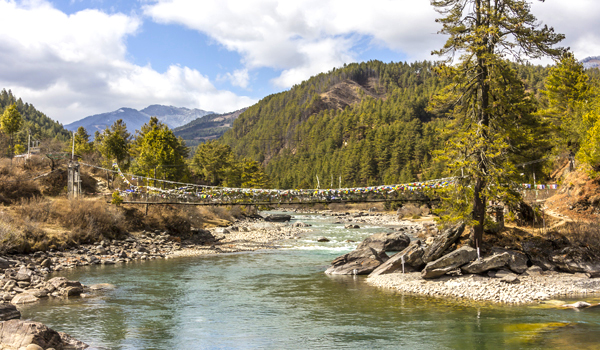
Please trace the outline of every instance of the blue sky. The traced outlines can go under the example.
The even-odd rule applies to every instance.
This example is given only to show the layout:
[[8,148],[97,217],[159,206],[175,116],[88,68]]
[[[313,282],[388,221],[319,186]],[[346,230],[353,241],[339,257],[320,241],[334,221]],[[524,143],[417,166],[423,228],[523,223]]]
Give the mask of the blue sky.
[[[288,89],[313,75],[353,62],[377,59],[385,62],[433,59],[429,52],[443,45],[444,37],[435,33],[440,29],[433,19],[439,16],[426,0],[286,0],[0,0],[0,88],[9,89],[54,119],[66,124],[93,114],[112,111],[121,107],[142,108],[156,103],[221,112],[227,112],[251,105],[267,95]],[[596,28],[596,19],[600,11],[600,0],[548,0],[544,3],[534,1],[531,11],[542,21],[568,36],[562,46],[570,46],[578,58],[600,55],[600,37]]]

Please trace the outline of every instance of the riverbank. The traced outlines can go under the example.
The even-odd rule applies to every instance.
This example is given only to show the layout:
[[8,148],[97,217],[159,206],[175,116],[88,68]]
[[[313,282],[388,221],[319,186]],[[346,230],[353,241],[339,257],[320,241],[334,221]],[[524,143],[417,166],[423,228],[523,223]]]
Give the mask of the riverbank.
[[526,272],[510,283],[499,277],[490,277],[478,275],[448,276],[432,280],[421,279],[421,272],[401,273],[396,273],[371,277],[367,278],[367,283],[374,286],[390,289],[405,294],[444,298],[451,298],[498,303],[515,304],[542,303],[554,299],[571,299],[597,296],[600,291],[600,278],[590,278],[584,274],[572,274],[553,271],[546,271],[533,273]]

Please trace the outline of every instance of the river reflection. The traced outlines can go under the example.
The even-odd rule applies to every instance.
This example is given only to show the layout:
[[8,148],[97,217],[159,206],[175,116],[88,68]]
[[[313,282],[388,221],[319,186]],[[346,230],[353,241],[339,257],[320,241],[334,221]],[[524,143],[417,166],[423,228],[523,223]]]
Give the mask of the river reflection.
[[[302,220],[317,224],[317,231],[304,237],[307,243],[290,243],[289,249],[199,258],[184,258],[124,265],[87,267],[62,274],[85,284],[112,283],[117,289],[107,291],[99,297],[70,299],[66,302],[48,301],[23,309],[24,316],[47,324],[55,329],[66,332],[98,348],[115,349],[434,349],[594,349],[600,344],[600,314],[595,310],[574,311],[545,308],[498,306],[450,300],[409,296],[366,285],[362,276],[329,276],[322,274],[328,263],[342,253],[339,246],[343,241],[344,230],[330,223],[327,218],[313,217]],[[327,250],[326,243],[316,245],[314,237],[337,237],[332,248]],[[361,230],[363,236],[380,229]],[[351,232],[355,239],[361,232]]]

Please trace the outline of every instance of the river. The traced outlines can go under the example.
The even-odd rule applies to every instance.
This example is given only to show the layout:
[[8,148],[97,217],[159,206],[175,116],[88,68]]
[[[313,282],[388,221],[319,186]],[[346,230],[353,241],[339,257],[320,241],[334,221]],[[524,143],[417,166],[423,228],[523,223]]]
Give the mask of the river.
[[[93,266],[67,271],[60,274],[88,285],[99,283],[111,283],[116,287],[96,297],[46,301],[22,308],[23,317],[42,322],[57,330],[66,332],[98,349],[412,349],[597,349],[600,345],[600,311],[593,309],[579,311],[558,309],[542,306],[511,306],[409,296],[367,285],[363,276],[328,276],[322,273],[334,258],[353,249],[356,244],[347,240],[359,241],[370,234],[385,229],[377,226],[348,231],[330,217],[301,215],[300,221],[312,224],[313,232],[297,240],[282,243],[283,249],[248,253],[149,261],[110,266]],[[317,243],[316,239],[322,236],[328,237],[331,242]]]

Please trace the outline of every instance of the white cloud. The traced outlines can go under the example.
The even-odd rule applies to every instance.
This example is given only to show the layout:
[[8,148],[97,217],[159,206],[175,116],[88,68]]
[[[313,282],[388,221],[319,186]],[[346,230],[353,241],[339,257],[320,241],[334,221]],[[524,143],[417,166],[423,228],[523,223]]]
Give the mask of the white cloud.
[[159,23],[177,23],[205,33],[229,50],[239,52],[247,69],[266,67],[282,70],[281,75],[272,81],[276,86],[288,87],[313,75],[356,60],[356,54],[353,50],[356,42],[365,38],[372,38],[374,44],[380,44],[407,55],[409,60],[429,58],[431,50],[440,46],[445,38],[433,34],[438,30],[434,20],[437,15],[428,1],[400,0],[373,0],[367,3],[356,0],[308,0],[286,1],[264,0],[216,0],[199,2],[192,0],[160,0],[144,7],[145,13]]
[[[407,61],[437,58],[430,55],[431,51],[440,48],[445,40],[444,36],[435,34],[441,27],[434,19],[440,17],[427,0],[343,0],[206,0],[155,0],[144,7],[144,12],[158,22],[182,24],[192,29],[205,33],[227,49],[240,54],[247,69],[266,67],[281,70],[281,75],[271,81],[278,87],[288,87],[318,73],[357,60],[356,45],[367,38],[372,45],[379,45],[406,55]],[[597,15],[600,11],[600,0],[574,0],[564,1],[554,0],[544,2],[532,1],[532,12],[541,20],[567,36],[563,46],[570,46],[580,59],[590,55],[600,55],[600,35],[596,29]],[[551,63],[549,59],[541,63]]]
[[[565,34],[565,39],[559,46],[570,47],[578,59],[583,59],[590,56],[596,56],[600,55],[600,34],[597,29],[598,25],[598,15],[600,12],[600,2],[596,0],[577,0],[561,1],[556,0],[543,2],[535,1],[532,4],[532,12],[542,23],[554,28],[557,33]],[[552,63],[548,59],[544,63]]]
[[229,72],[222,76],[218,76],[218,80],[228,80],[233,86],[237,86],[246,89],[248,86],[250,78],[249,77],[249,73],[248,69],[240,69],[233,72],[234,73],[229,73]]
[[51,117],[66,123],[94,114],[114,110],[120,107],[142,108],[155,103],[161,103],[224,112],[247,106],[255,102],[251,98],[237,96],[231,92],[217,90],[206,77],[196,70],[185,67],[172,66],[164,73],[157,72],[150,66],[142,67],[127,61],[126,38],[137,33],[141,25],[140,19],[122,14],[107,14],[97,10],[85,10],[68,16],[45,1],[34,0],[21,3],[5,0],[0,0],[0,87],[10,89],[25,101],[32,103]]

